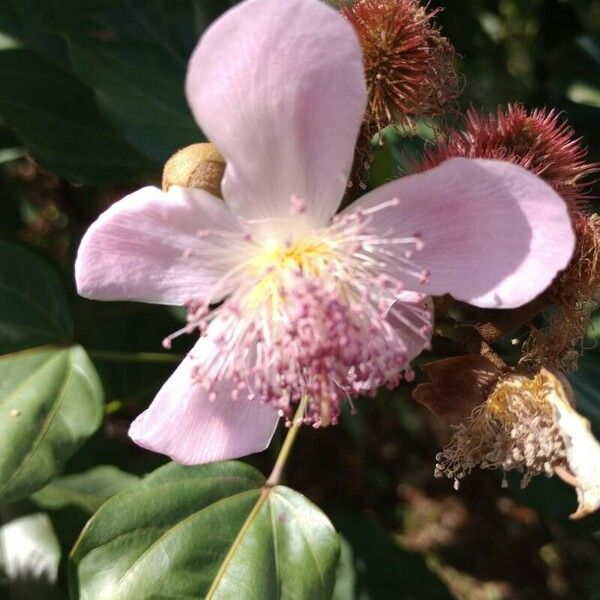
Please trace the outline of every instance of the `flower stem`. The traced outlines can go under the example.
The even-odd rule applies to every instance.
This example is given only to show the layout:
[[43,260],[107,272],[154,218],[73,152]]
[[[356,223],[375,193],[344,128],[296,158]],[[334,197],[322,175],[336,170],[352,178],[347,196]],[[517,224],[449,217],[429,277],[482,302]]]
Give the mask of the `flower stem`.
[[273,487],[279,484],[282,474],[301,425],[308,398],[309,397],[305,395],[299,404],[290,427],[287,434],[280,451],[273,469],[265,485],[268,488]]
[[114,362],[143,363],[166,363],[170,364],[180,362],[184,356],[174,354],[162,353],[154,353],[142,352],[134,353],[97,350],[89,350],[88,353],[91,358],[99,361]]

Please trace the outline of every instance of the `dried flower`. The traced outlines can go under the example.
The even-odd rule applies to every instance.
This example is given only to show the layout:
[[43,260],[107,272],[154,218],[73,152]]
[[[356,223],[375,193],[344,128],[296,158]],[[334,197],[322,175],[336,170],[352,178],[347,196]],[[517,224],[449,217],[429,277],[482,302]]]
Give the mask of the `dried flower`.
[[425,174],[403,178],[372,191],[335,217],[345,190],[367,97],[361,51],[351,26],[338,13],[317,0],[254,0],[239,4],[209,28],[193,55],[188,69],[187,96],[198,123],[227,159],[222,201],[206,191],[173,186],[166,192],[147,186],[116,203],[94,223],[83,238],[76,263],[76,279],[81,295],[103,300],[124,299],[186,306],[188,325],[177,333],[202,333],[195,347],[159,392],[151,407],[134,421],[129,434],[139,444],[189,464],[237,457],[265,449],[281,416],[289,423],[296,404],[307,405],[301,421],[318,427],[336,423],[343,403],[412,376],[409,363],[430,343],[432,313],[429,295],[449,294],[482,307],[512,308],[527,302],[544,290],[569,260],[575,243],[565,203],[537,177],[505,162],[455,159]]
[[566,372],[575,371],[591,315],[600,302],[600,215],[588,216],[582,213],[575,213],[573,220],[577,243],[575,252],[571,264],[550,289],[551,299],[556,303],[549,315],[549,323],[543,330],[533,329],[524,347],[524,353],[521,363],[533,368],[544,366]]
[[438,165],[450,157],[486,158],[508,161],[528,169],[546,181],[565,199],[573,211],[583,202],[590,187],[589,176],[599,170],[599,165],[586,162],[587,152],[573,130],[555,110],[537,109],[528,112],[522,105],[514,104],[505,108],[499,107],[496,115],[482,115],[473,109],[468,111],[464,131],[451,131],[445,139],[427,150],[417,170],[426,170]]
[[460,481],[475,468],[490,469],[502,469],[505,473],[514,470],[522,474],[521,486],[525,487],[533,476],[540,474],[550,476],[557,474],[577,488],[580,509],[571,517],[578,518],[596,510],[600,505],[600,447],[590,431],[589,422],[575,412],[571,404],[572,395],[566,382],[545,369],[532,376],[513,374],[500,380],[486,402],[476,408],[468,419],[457,427],[449,444],[437,455],[436,476],[454,479],[457,489]]
[[573,222],[577,243],[571,266],[563,273],[552,291],[555,298],[559,303],[566,306],[574,305],[583,300],[588,299],[596,303],[600,302],[600,215],[596,214],[590,216],[580,213],[573,216]]
[[342,8],[342,13],[353,25],[358,35],[363,51],[367,84],[369,92],[368,120],[378,132],[392,123],[412,128],[414,116],[438,116],[447,112],[449,105],[459,96],[459,80],[454,67],[455,50],[448,40],[442,36],[434,20],[440,9],[429,11],[417,0],[361,0]]

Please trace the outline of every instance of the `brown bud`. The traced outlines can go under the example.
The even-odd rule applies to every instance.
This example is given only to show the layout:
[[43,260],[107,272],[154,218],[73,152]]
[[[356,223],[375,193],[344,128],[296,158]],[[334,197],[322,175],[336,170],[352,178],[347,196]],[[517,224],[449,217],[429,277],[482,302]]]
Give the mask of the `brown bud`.
[[575,252],[570,265],[555,282],[549,291],[549,295],[556,305],[549,314],[547,326],[541,330],[533,328],[524,348],[524,353],[521,363],[530,368],[545,366],[558,370],[569,372],[576,370],[578,360],[584,349],[584,341],[591,317],[600,302],[600,216],[596,214],[591,216],[581,213],[577,213],[572,216],[577,242]]
[[173,185],[189,188],[202,189],[221,199],[221,183],[225,168],[225,160],[214,145],[210,143],[198,143],[186,147],[180,150],[171,157],[164,166],[162,184],[163,190],[167,191]]

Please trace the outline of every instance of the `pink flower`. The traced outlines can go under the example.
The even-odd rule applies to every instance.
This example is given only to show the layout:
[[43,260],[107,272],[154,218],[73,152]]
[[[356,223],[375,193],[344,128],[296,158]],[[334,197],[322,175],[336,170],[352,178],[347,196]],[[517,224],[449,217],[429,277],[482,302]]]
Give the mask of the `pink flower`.
[[318,427],[337,421],[342,402],[373,393],[381,386],[396,387],[404,373],[410,377],[410,361],[430,343],[432,312],[428,296],[445,294],[482,307],[510,308],[526,303],[542,292],[568,263],[575,242],[564,202],[545,182],[521,168],[501,161],[453,159],[423,174],[406,177],[376,189],[334,218],[345,190],[367,98],[360,47],[352,27],[338,13],[317,0],[247,0],[218,20],[202,38],[189,63],[186,94],[199,125],[227,159],[222,201],[203,191],[173,188],[167,194],[149,186],[114,204],[94,223],[82,241],[75,269],[79,292],[89,298],[186,305],[190,330],[203,331],[194,349],[162,388],[150,408],[132,424],[130,435],[140,445],[187,464],[234,458],[266,448],[281,415],[289,421],[293,408],[305,393],[310,399],[304,420]]

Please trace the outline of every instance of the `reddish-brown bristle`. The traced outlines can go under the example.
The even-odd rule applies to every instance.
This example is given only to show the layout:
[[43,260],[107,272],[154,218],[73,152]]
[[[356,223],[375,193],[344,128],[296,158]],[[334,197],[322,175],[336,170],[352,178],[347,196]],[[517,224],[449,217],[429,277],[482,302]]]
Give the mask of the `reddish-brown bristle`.
[[505,109],[499,107],[496,115],[482,115],[473,109],[468,112],[464,131],[451,131],[444,140],[427,150],[418,169],[422,171],[435,167],[445,160],[452,157],[484,158],[504,160],[520,165],[544,179],[564,198],[572,210],[576,210],[589,192],[590,185],[589,176],[599,170],[599,165],[586,162],[587,152],[573,130],[555,110],[537,109],[529,111],[520,105],[510,105]]
[[367,116],[370,125],[380,131],[388,125],[397,124],[410,127],[417,116],[431,117],[443,114],[459,94],[459,80],[453,65],[455,50],[432,20],[439,10],[429,11],[416,0],[360,0],[352,5],[342,7],[342,13],[355,28],[363,50],[366,76],[369,92],[369,106]]

